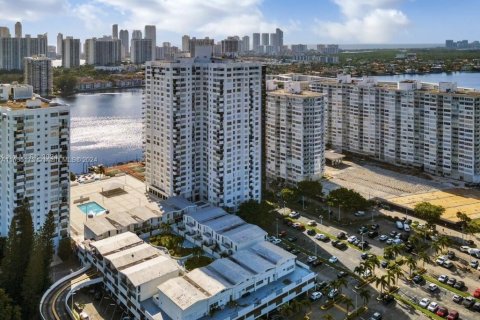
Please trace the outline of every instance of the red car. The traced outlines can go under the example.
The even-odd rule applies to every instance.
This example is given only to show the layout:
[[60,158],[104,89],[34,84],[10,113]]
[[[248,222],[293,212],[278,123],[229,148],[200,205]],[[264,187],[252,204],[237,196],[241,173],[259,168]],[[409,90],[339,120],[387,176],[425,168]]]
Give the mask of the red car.
[[473,292],[473,296],[476,298],[480,298],[480,288],[478,288]]
[[459,313],[457,311],[451,310],[453,311],[450,311],[447,317],[447,320],[455,320],[459,319]]
[[281,232],[280,230],[279,237],[284,237],[288,234],[287,233],[285,230],[282,230]]
[[448,314],[448,309],[444,307],[439,307],[436,313],[438,316],[442,317],[446,317]]

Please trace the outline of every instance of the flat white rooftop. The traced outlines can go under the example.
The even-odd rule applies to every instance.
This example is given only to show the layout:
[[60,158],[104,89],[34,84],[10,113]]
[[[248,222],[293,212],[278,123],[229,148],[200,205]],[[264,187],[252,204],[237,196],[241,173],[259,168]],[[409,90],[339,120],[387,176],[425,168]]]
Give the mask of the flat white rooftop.
[[112,254],[117,251],[142,244],[144,242],[138,236],[130,232],[126,232],[121,234],[101,240],[90,243],[90,246],[96,248],[97,252],[103,256],[107,255]]
[[122,270],[121,273],[125,275],[134,286],[139,286],[143,284],[162,277],[169,274],[173,272],[179,272],[180,269],[177,263],[170,258],[165,256],[160,256]]

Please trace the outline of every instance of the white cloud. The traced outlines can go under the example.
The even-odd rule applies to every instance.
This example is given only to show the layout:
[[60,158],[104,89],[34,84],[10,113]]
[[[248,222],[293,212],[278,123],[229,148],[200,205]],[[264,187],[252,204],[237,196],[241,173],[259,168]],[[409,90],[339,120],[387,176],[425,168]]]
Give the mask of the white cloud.
[[149,0],[142,1],[120,0],[94,0],[98,3],[112,7],[119,12],[125,15],[126,21],[118,23],[130,28],[137,28],[141,25],[150,24],[155,24],[158,30],[179,33],[188,33],[199,36],[206,35],[219,36],[232,35],[236,34],[241,35],[255,31],[273,31],[276,25],[266,20],[260,9],[261,0]]
[[58,14],[65,10],[67,6],[66,0],[0,0],[0,20],[15,21],[26,21],[24,20],[32,21],[39,20],[48,15]]
[[362,43],[382,43],[389,42],[393,36],[403,31],[410,23],[408,17],[401,11],[391,7],[402,1],[396,0],[332,0],[339,6],[345,20],[341,22],[322,21],[318,20],[315,21],[315,33],[321,36],[326,36],[340,42],[356,41]]
[[105,12],[100,8],[92,3],[85,3],[73,7],[70,9],[73,16],[77,17],[83,21],[86,28],[90,31],[103,30],[108,28],[106,23],[104,19],[101,18],[105,16]]

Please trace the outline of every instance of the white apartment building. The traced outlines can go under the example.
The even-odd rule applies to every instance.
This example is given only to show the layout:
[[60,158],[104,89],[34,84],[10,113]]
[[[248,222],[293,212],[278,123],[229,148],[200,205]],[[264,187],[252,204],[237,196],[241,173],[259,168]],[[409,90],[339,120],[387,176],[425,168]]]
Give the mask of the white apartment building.
[[33,86],[33,92],[42,95],[51,95],[53,91],[53,75],[52,60],[44,56],[36,56],[32,57],[26,57],[24,61],[24,83]]
[[374,78],[353,79],[348,75],[340,75],[336,78],[326,78],[296,75],[283,75],[275,78],[310,81],[311,90],[325,94],[327,99],[326,145],[335,149],[364,155],[382,161],[394,164],[418,167],[431,174],[469,182],[480,183],[480,126],[477,120],[480,119],[480,92],[470,89],[457,87],[456,83],[442,82],[438,84],[424,83],[409,80],[398,82],[377,82]]
[[267,234],[264,230],[257,226],[247,223],[242,219],[236,215],[230,214],[218,207],[206,206],[183,216],[183,223],[185,227],[185,236],[194,240],[199,239],[203,245],[211,247],[215,245],[218,247],[218,252],[225,254],[231,254],[245,248],[247,248],[257,243],[265,241]]
[[70,114],[68,106],[50,102],[44,99],[33,97],[33,90],[31,86],[25,85],[0,85],[0,109],[0,154],[2,158],[0,162],[0,236],[6,236],[16,207],[25,198],[29,199],[34,229],[38,230],[43,225],[46,216],[51,209],[55,215],[57,239],[68,236],[69,226],[69,146]]
[[269,80],[267,84],[267,94],[265,118],[265,131],[266,175],[268,179],[275,180],[279,179],[294,184],[306,180],[318,180],[323,176],[325,162],[324,149],[324,110],[325,106],[324,95],[309,90],[309,82],[292,81],[276,82]]
[[150,245],[145,243],[137,236],[129,231],[109,238],[97,241],[85,241],[79,252],[84,263],[89,263],[102,274],[104,285],[116,299],[128,312],[127,316],[136,319],[161,320],[195,320],[199,319],[224,320],[256,319],[272,311],[283,304],[313,288],[316,275],[307,266],[296,260],[296,256],[269,242],[261,241],[247,248],[238,251],[229,257],[216,260],[207,266],[187,272],[180,267],[177,261]]
[[211,58],[212,46],[195,48],[197,56],[193,58],[180,58],[173,62],[155,62],[147,63],[144,102],[145,113],[144,124],[144,152],[146,164],[146,182],[148,191],[164,198],[180,195],[192,201],[203,200],[218,206],[234,209],[241,203],[250,199],[261,200],[261,136],[262,66],[256,63],[238,62]]

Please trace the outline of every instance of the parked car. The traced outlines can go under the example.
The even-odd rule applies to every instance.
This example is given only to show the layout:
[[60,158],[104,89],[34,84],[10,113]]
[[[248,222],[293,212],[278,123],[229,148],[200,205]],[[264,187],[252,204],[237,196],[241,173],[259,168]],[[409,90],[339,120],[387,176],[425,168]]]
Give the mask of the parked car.
[[407,232],[410,232],[411,230],[410,226],[409,225],[405,223],[403,226],[403,230]]
[[290,252],[293,254],[298,255],[300,252],[300,250],[296,249],[294,249]]
[[447,283],[447,282],[449,278],[447,275],[441,275],[438,277],[438,281],[442,283]]
[[339,250],[344,250],[348,248],[348,247],[345,243],[340,241],[336,246],[336,248],[341,249]]
[[376,312],[367,320],[381,320],[382,318],[382,316],[380,312]]
[[450,250],[450,251],[447,252],[447,255],[448,259],[452,260],[456,258],[456,256],[455,252]]
[[292,211],[289,215],[290,218],[296,219],[300,217],[300,214],[298,212]]
[[371,230],[378,230],[380,227],[380,225],[378,224],[371,224],[370,227]]
[[344,232],[340,232],[337,234],[337,238],[340,239],[345,239],[346,237],[346,233]]
[[363,234],[368,232],[368,228],[365,226],[363,226],[361,227],[356,231],[360,234]]
[[470,262],[470,266],[475,269],[477,269],[479,265],[479,261],[477,260],[473,260]]
[[328,286],[328,282],[324,281],[323,282],[317,283],[315,286],[315,291],[320,291]]
[[361,259],[364,260],[366,260],[369,256],[369,254],[367,253],[362,253],[361,255]]
[[338,240],[335,240],[331,241],[332,246],[336,247],[339,243],[340,243],[342,242]]
[[318,224],[313,220],[310,221],[306,224],[309,226],[315,226]]
[[445,260],[442,266],[448,269],[452,268],[453,267],[453,263],[449,260]]
[[445,257],[441,256],[437,258],[435,262],[437,263],[435,264],[442,266],[445,261],[446,261]]
[[461,246],[460,249],[461,252],[468,252],[469,249],[472,249],[468,246]]
[[384,260],[382,260],[380,264],[382,268],[386,268],[388,266],[388,262]]
[[436,313],[438,316],[442,317],[446,317],[448,314],[448,309],[446,307],[440,306],[442,307],[439,307]]
[[397,220],[395,223],[396,227],[398,228],[396,229],[403,230],[404,228],[404,224],[400,221]]
[[436,302],[432,302],[428,305],[427,309],[432,312],[435,313],[439,307],[438,303]]
[[316,235],[316,231],[313,229],[308,229],[306,233],[311,236],[312,236]]
[[314,261],[310,264],[314,267],[316,267],[322,264],[322,261],[320,260],[316,260]]
[[334,299],[339,293],[338,289],[332,288],[334,289],[332,289],[328,292],[327,297],[330,299]]
[[272,243],[277,245],[277,244],[281,243],[281,240],[277,238],[275,238],[271,241]]
[[463,299],[463,297],[459,295],[456,295],[456,294],[452,297],[452,301],[459,304],[462,303]]
[[279,237],[285,237],[287,234],[288,233],[284,230],[283,230],[279,232]]
[[473,292],[473,296],[476,298],[480,298],[480,288],[478,288]]
[[394,297],[391,295],[386,293],[385,292],[381,298],[383,303],[385,304],[389,304],[394,301]]
[[415,275],[412,280],[415,284],[421,284],[425,282],[424,278],[420,275]]
[[337,273],[337,278],[341,278],[349,276],[348,275],[348,273],[344,271],[339,271],[341,272]]
[[386,235],[382,235],[377,239],[380,241],[386,241],[388,238],[388,236]]
[[472,310],[479,312],[480,312],[480,302],[475,302],[473,306],[472,305]]
[[464,286],[465,288],[465,283],[462,281],[458,281],[454,284],[454,288],[458,290],[463,290]]
[[318,240],[325,241],[329,239],[325,234],[318,233],[320,234],[317,234],[313,237]]
[[356,236],[354,235],[351,236],[347,238],[347,242],[352,243],[353,243],[357,240],[358,240]]
[[307,263],[310,263],[317,260],[319,258],[316,256],[308,256],[307,261]]
[[358,246],[360,249],[365,250],[369,247],[369,245],[368,241],[363,241],[359,243]]
[[420,300],[419,305],[419,306],[423,308],[427,308],[431,301],[431,300],[427,298],[424,298]]
[[466,308],[471,308],[475,303],[476,302],[474,298],[472,297],[467,297],[463,300],[462,305]]
[[456,279],[452,277],[453,278],[449,278],[446,283],[448,285],[453,287],[456,283],[457,280]]
[[378,236],[378,231],[374,230],[376,231],[370,231],[367,233],[368,237],[372,239]]
[[315,291],[311,293],[309,297],[311,301],[315,301],[321,299],[323,295],[321,292]]
[[431,292],[434,292],[438,290],[439,289],[437,285],[432,283],[431,282],[428,286],[428,290]]
[[365,216],[365,212],[363,211],[358,211],[353,214],[358,217]]
[[328,261],[331,263],[335,263],[338,262],[338,258],[335,256],[331,256]]

